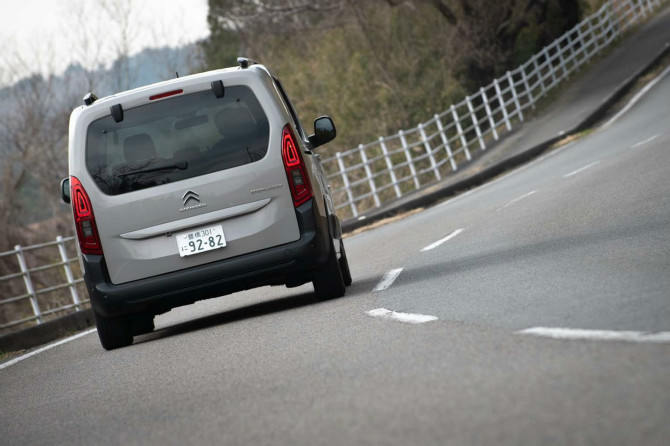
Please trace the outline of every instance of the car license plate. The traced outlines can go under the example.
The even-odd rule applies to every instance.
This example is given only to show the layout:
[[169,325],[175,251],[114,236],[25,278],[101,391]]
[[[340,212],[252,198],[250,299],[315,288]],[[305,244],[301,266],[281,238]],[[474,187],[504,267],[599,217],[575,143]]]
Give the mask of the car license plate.
[[175,235],[177,242],[179,253],[181,257],[197,254],[224,247],[226,246],[226,242],[221,224],[214,226],[206,227],[191,231],[179,233]]

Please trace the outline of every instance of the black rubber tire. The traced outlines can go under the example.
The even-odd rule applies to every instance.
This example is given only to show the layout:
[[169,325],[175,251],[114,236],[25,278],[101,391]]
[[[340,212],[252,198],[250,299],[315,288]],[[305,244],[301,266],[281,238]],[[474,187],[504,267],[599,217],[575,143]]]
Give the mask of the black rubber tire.
[[104,349],[111,350],[131,345],[133,341],[132,327],[128,318],[124,317],[114,317],[112,318],[104,317],[94,310],[93,311],[95,320],[100,341]]
[[340,239],[340,251],[341,255],[339,261],[340,268],[345,286],[350,286],[352,283],[352,278],[344,245],[343,240]]
[[324,300],[341,297],[345,295],[346,289],[337,257],[337,254],[331,240],[330,247],[330,252],[326,264],[317,269],[314,273],[312,282],[317,299]]

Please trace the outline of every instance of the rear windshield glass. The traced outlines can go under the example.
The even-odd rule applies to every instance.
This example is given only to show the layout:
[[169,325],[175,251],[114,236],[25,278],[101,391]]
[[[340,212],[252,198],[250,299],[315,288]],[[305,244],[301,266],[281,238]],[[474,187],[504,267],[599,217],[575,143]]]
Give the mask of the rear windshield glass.
[[269,129],[267,117],[250,88],[243,86],[226,86],[224,98],[217,98],[211,90],[171,98],[123,111],[123,120],[117,124],[111,115],[92,122],[88,129],[86,147],[86,166],[99,188],[106,194],[116,195],[177,181],[254,162],[263,158],[267,152]]

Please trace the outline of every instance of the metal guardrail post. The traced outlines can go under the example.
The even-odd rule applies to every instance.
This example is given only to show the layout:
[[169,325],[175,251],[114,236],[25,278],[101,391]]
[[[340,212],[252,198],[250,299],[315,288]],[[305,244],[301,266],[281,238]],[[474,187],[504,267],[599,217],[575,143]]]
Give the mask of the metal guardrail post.
[[458,167],[455,161],[449,144],[448,137],[446,134],[439,115],[435,113],[434,118],[439,132],[448,158],[453,171],[457,171]]
[[602,42],[602,46],[605,47],[609,44],[610,40],[609,35],[611,26],[610,25],[609,9],[605,9],[603,13],[599,18],[599,24],[601,35]]
[[638,0],[639,8],[642,13],[642,18],[645,19],[647,18],[647,12],[644,4],[644,0]]
[[596,33],[592,23],[590,19],[589,19],[587,23],[588,23],[588,30],[595,47],[594,54],[600,51],[600,45],[598,41]]
[[564,52],[560,45],[557,42],[556,47],[558,53],[559,61],[559,65],[561,69],[561,75],[560,79],[568,78],[569,76],[569,72],[568,72],[564,57]]
[[522,75],[522,79],[525,88],[529,103],[530,103],[532,108],[535,109],[535,101],[530,88],[529,85],[528,79],[524,68],[522,67],[521,71]]
[[627,0],[627,4],[629,4],[633,14],[633,22],[628,25],[631,26],[638,23],[640,19],[638,11],[633,0]]
[[441,178],[434,156],[433,157],[432,149],[427,138],[424,127],[422,123],[418,124],[418,129],[425,149],[429,158],[430,164],[438,182]]
[[358,212],[356,207],[354,201],[348,178],[346,173],[346,169],[342,160],[341,153],[337,151],[336,157],[342,179],[352,212],[353,216],[356,217],[358,216]]
[[548,47],[544,47],[543,52],[545,57],[545,61],[547,64],[552,78],[552,82],[551,86],[553,87],[557,82],[556,73],[550,56],[549,53]]
[[73,276],[64,242],[63,237],[59,235],[56,239],[58,248],[61,258],[65,272],[71,295],[77,311],[81,311],[81,304],[76,287]]
[[504,99],[503,99],[501,90],[497,78],[493,81],[500,107],[502,111],[504,120],[506,126],[508,131],[512,131],[512,128],[506,108]]
[[15,250],[27,292],[30,296],[30,300],[33,312],[36,317],[37,324],[41,324],[43,322],[43,318],[32,282],[29,269],[25,260],[25,258],[21,245],[16,245]]
[[417,174],[416,169],[413,162],[403,130],[400,130],[398,133],[402,146],[404,152],[413,178],[416,190],[420,188],[420,183]]
[[614,20],[614,15],[612,11],[612,4],[610,1],[607,5],[607,20],[612,31],[612,39],[608,39],[608,44],[613,40],[619,36],[620,30],[620,26],[618,17]]
[[538,78],[540,85],[541,92],[539,97],[545,96],[544,95],[546,91],[544,83],[544,77],[541,72],[541,70],[537,61],[538,59],[536,55],[532,56],[534,71]]
[[465,100],[466,100],[467,107],[470,114],[471,121],[472,121],[478,140],[481,150],[485,150],[486,148],[482,135],[478,120],[472,104],[470,96],[466,96]]
[[612,39],[607,40],[608,43],[620,36],[619,35],[621,27],[619,22],[619,18],[612,13],[612,2],[607,3],[607,20],[609,24],[612,29]]
[[524,121],[524,117],[521,108],[513,79],[510,72],[508,70],[506,75],[513,96],[513,100],[516,106],[517,110],[517,114],[522,122]]
[[653,14],[654,8],[654,0],[646,0],[647,6],[647,11],[648,11],[650,15]]
[[471,159],[471,155],[468,148],[467,140],[464,134],[462,127],[460,123],[460,119],[453,104],[452,104],[450,108],[451,113],[455,123],[460,141],[463,148],[467,160],[470,161]]
[[377,194],[377,190],[374,181],[371,170],[368,164],[368,160],[363,144],[359,144],[358,149],[361,157],[368,181],[371,190],[376,207],[380,207],[381,205],[380,200]]
[[581,28],[581,24],[580,22],[577,26],[578,40],[583,57],[580,63],[580,65],[585,62],[587,62],[590,58],[590,54],[587,49],[586,47],[586,43],[584,38],[584,34]]
[[397,197],[399,198],[403,195],[399,187],[396,175],[395,174],[392,162],[389,157],[388,150],[385,144],[383,137],[379,137],[380,146],[382,150],[387,167]]
[[573,39],[571,34],[572,30],[571,30],[567,32],[567,37],[568,47],[570,50],[570,55],[568,59],[568,60],[572,62],[572,67],[569,71],[570,74],[578,68],[577,56],[577,52],[575,48],[575,43]]
[[496,125],[488,100],[488,98],[485,92],[483,87],[481,86],[480,91],[487,115],[494,139],[497,141],[500,139],[497,132]]

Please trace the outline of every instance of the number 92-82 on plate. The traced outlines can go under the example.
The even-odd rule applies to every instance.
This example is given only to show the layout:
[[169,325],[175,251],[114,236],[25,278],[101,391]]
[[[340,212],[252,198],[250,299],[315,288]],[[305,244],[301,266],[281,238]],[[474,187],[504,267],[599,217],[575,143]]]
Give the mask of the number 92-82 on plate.
[[220,248],[225,247],[226,243],[222,227],[221,225],[216,225],[179,233],[175,234],[179,253],[181,257],[197,254]]

